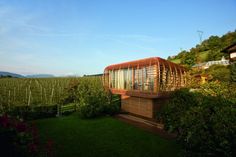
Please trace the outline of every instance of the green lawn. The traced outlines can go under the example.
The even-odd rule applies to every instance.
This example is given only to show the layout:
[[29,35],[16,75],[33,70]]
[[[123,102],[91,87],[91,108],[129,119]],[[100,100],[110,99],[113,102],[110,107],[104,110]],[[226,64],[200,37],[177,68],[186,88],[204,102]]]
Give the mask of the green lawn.
[[56,156],[67,157],[112,157],[121,156],[130,157],[128,156],[137,157],[156,157],[163,156],[161,157],[176,156],[179,154],[180,150],[179,146],[173,141],[164,139],[156,135],[130,125],[118,120],[111,117],[106,117],[95,119],[88,120],[84,120],[80,119],[77,115],[73,115],[65,117],[44,119],[35,121],[40,133],[41,139],[49,138],[53,140],[56,144]]
[[202,62],[205,62],[207,59],[209,51],[204,51],[200,53],[200,58]]
[[174,63],[179,64],[181,63],[181,59],[172,59],[174,60],[169,60]]

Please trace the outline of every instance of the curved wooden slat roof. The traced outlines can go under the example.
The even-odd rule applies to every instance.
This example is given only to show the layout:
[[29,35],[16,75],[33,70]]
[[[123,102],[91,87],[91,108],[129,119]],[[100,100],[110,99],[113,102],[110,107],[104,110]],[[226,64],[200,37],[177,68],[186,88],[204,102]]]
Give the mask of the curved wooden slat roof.
[[141,59],[133,61],[132,61],[116,64],[111,65],[106,67],[105,70],[105,71],[108,70],[125,69],[123,68],[135,67],[139,66],[140,67],[148,65],[152,65],[160,63],[171,66],[172,67],[176,67],[180,68],[184,70],[185,68],[180,65],[174,63],[166,60],[159,57],[153,57],[149,58]]

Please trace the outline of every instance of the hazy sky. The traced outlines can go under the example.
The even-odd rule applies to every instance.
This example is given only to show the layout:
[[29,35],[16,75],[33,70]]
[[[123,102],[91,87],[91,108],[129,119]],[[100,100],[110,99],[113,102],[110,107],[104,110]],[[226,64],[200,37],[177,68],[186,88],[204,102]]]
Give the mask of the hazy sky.
[[80,75],[87,74],[102,73],[106,65],[148,57],[158,56],[164,58],[176,54],[182,49],[188,49],[199,43],[199,38],[196,30],[203,30],[203,40],[212,35],[222,35],[228,32],[236,29],[236,0],[131,0],[0,0],[0,71],[8,71],[22,74],[49,73],[57,75],[77,74]]

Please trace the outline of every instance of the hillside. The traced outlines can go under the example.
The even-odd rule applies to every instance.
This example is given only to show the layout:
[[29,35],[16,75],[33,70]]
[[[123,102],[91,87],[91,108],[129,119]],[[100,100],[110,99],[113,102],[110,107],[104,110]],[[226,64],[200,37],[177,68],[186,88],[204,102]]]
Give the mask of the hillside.
[[180,52],[174,57],[168,57],[168,60],[178,64],[182,64],[187,66],[191,66],[197,63],[205,62],[215,60],[220,60],[224,55],[227,59],[228,56],[221,52],[221,50],[230,45],[234,43],[236,43],[236,29],[235,31],[226,33],[226,34],[220,37],[218,36],[211,36],[200,44],[199,44],[192,48],[188,51],[184,50]]
[[36,74],[32,75],[28,75],[25,77],[30,78],[51,78],[56,77],[54,75],[50,74]]
[[0,71],[0,77],[10,77],[19,78],[23,78],[25,77],[19,74],[8,72]]
[[50,74],[39,74],[25,75],[25,76],[15,73],[3,71],[0,71],[0,79],[1,77],[3,78],[7,77],[10,78],[51,78],[55,77],[54,75]]

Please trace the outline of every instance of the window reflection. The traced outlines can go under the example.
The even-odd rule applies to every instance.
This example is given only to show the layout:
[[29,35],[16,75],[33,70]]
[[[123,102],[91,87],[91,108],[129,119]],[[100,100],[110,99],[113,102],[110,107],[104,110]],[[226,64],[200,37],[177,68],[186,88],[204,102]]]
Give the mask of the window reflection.
[[[140,68],[138,67],[129,68],[125,69],[109,70],[109,81],[110,79],[109,87],[111,88],[129,90],[134,90],[149,91],[153,91],[154,89],[154,81],[155,73],[154,66],[145,66]],[[134,79],[134,83],[133,81]]]
[[117,69],[117,67],[114,68],[116,69],[110,69],[105,72],[108,73],[107,78],[107,82],[109,86],[109,88],[113,89],[122,90],[134,91],[151,92],[158,93],[156,92],[167,91],[172,91],[178,88],[182,87],[186,85],[186,79],[185,74],[186,76],[185,70],[181,67],[172,63],[170,63],[166,61],[161,61],[154,64],[153,64],[138,66],[140,65],[128,65],[127,68],[123,68]]

